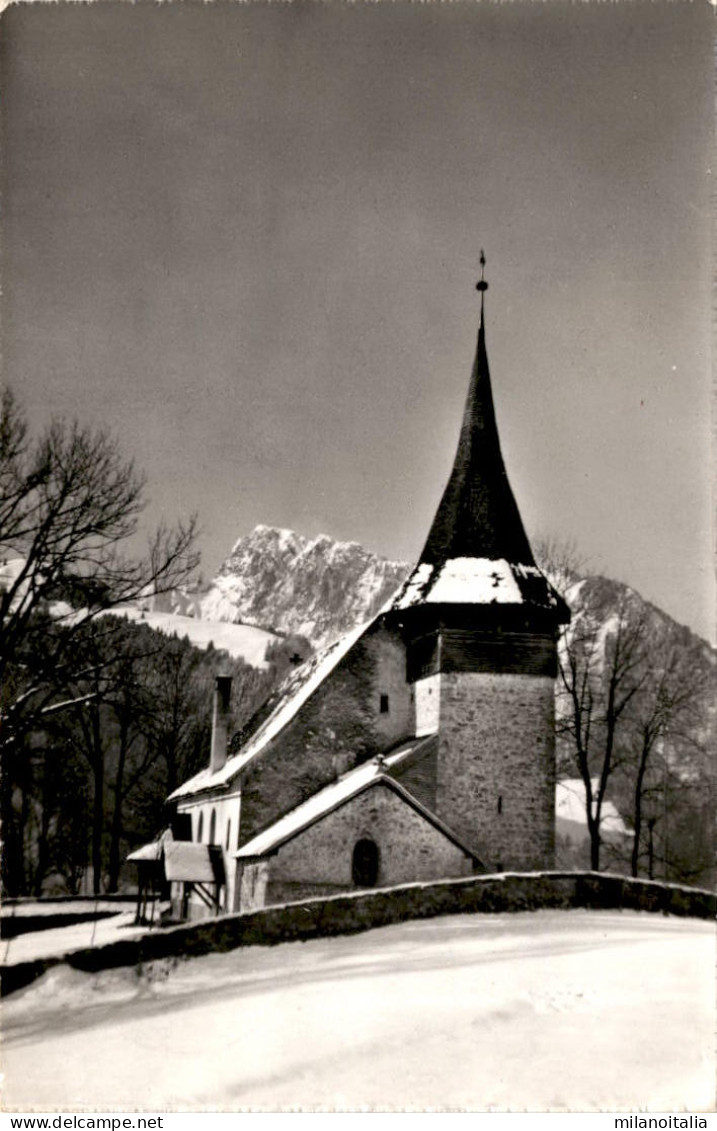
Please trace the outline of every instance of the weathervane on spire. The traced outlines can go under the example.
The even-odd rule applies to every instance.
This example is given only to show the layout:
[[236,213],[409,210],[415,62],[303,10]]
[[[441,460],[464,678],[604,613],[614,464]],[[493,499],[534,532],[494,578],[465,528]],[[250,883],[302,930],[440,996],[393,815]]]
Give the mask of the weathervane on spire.
[[482,325],[484,296],[485,292],[488,288],[488,284],[484,277],[484,272],[486,261],[483,249],[481,249],[480,257],[481,273],[481,279],[476,283],[476,288],[481,294],[481,323]]
[[485,292],[488,288],[488,284],[484,278],[484,270],[486,262],[484,251],[481,249],[480,257],[481,273],[481,278],[476,285],[476,289],[481,292]]

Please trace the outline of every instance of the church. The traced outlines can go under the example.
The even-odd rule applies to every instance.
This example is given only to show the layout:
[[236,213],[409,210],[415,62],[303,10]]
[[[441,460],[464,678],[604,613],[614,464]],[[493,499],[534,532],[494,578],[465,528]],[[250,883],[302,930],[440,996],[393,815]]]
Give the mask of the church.
[[158,845],[173,892],[173,903],[189,918],[213,911],[243,911],[312,897],[489,872],[548,869],[553,866],[555,834],[555,750],[554,705],[558,628],[569,620],[568,607],[536,566],[504,465],[493,404],[484,321],[485,280],[481,276],[477,346],[454,464],[419,560],[407,580],[377,616],[297,667],[240,736],[229,739],[230,680],[217,677],[210,764],[171,794],[178,839]]

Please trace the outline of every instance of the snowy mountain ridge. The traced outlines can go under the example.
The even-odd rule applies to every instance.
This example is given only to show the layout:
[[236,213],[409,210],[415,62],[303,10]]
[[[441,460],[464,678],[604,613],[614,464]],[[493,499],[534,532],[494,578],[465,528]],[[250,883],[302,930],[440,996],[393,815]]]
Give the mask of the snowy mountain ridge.
[[372,617],[407,576],[410,568],[404,563],[390,561],[370,552],[356,542],[339,542],[324,534],[309,538],[290,530],[258,525],[251,534],[239,538],[206,592],[187,597],[187,607],[197,606],[197,614],[204,619],[256,625],[281,634],[299,634],[307,637],[314,646],[320,647]]

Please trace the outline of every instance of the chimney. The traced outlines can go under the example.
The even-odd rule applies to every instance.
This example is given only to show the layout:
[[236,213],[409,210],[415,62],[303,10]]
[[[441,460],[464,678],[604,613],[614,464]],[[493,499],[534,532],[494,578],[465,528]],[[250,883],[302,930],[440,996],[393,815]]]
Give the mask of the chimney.
[[213,717],[210,762],[210,773],[214,773],[223,768],[227,759],[228,731],[230,715],[230,705],[232,676],[216,676],[213,706]]

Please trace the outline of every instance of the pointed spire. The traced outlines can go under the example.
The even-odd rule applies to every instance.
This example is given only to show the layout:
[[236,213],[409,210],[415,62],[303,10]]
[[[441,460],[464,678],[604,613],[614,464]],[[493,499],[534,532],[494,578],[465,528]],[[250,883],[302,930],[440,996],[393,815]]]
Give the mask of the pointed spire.
[[483,303],[488,284],[484,278],[485,256],[481,250],[481,278],[476,287],[481,294],[481,312],[476,355],[453,470],[437,511],[419,562],[435,565],[460,557],[504,559],[513,564],[534,565],[534,559],[506,473],[501,451],[495,415],[485,341]]

